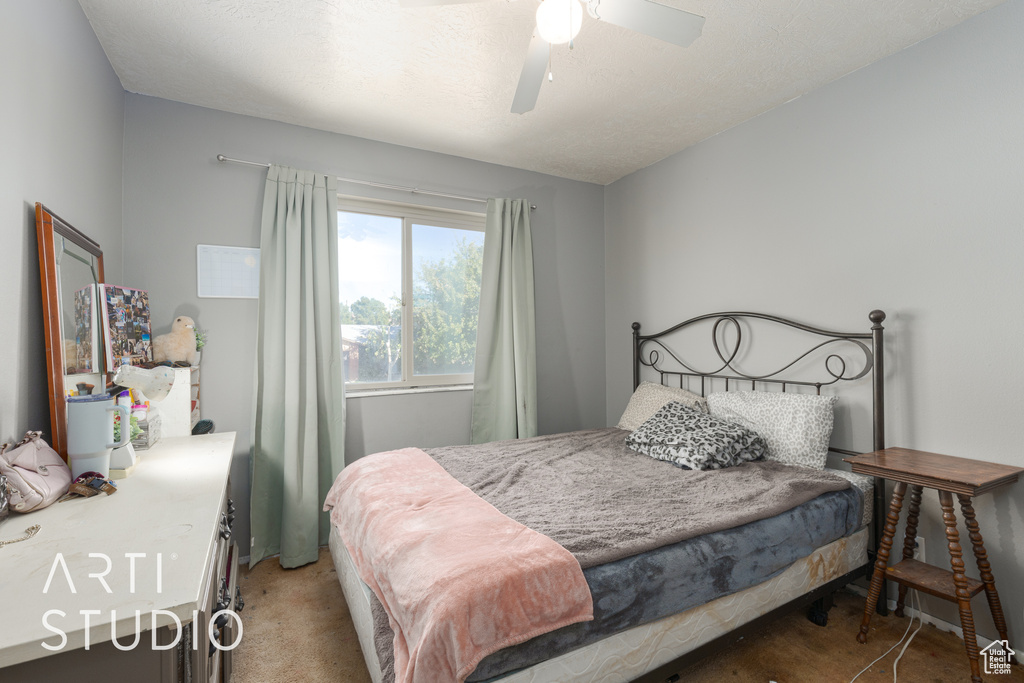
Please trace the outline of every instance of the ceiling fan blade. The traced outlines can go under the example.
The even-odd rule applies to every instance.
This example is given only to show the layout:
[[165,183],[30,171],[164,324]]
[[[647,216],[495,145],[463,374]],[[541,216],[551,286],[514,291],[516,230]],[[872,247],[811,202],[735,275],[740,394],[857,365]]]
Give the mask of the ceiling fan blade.
[[609,23],[684,47],[688,46],[700,36],[705,21],[704,17],[656,3],[649,0],[600,0],[595,9],[598,18]]
[[546,70],[549,56],[549,44],[535,33],[531,40],[511,109],[512,113],[521,114],[532,110],[536,103]]
[[474,3],[486,1],[484,0],[399,0],[399,5],[404,8],[449,5]]

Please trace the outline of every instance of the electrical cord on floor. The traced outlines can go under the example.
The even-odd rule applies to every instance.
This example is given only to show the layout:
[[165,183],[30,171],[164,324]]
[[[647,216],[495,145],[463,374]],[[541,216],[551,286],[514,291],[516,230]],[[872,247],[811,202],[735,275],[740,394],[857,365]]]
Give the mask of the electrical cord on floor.
[[[923,618],[920,607],[920,600],[919,595],[915,589],[912,597],[916,598],[915,602],[916,604],[914,608],[916,610],[918,617],[918,627],[910,637],[900,652],[893,665],[894,683],[896,683],[896,669],[900,660],[914,638],[923,626]],[[913,620],[913,616],[912,615],[911,624]]]
[[917,591],[911,588],[913,605],[919,623],[917,629],[907,638],[909,632],[913,625],[915,616],[913,614],[903,635],[898,642],[897,642],[884,653],[869,664],[855,676],[849,682],[854,683],[860,676],[898,647],[907,640],[893,664],[893,682],[897,683],[897,669],[898,663],[914,638],[923,626],[923,620],[920,609],[920,599]]

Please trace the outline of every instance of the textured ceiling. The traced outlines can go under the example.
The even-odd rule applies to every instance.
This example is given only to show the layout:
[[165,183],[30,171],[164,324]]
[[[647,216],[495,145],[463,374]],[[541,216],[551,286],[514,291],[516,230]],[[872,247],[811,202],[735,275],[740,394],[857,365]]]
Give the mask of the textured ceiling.
[[533,29],[537,0],[489,0],[481,3],[404,9],[392,0],[79,0],[126,91],[602,184],[608,183],[954,25],[1004,0],[662,0],[666,4],[707,17],[702,37],[684,49],[586,17],[574,49],[556,46],[551,57],[554,82],[544,82],[534,111],[519,115],[508,113]]

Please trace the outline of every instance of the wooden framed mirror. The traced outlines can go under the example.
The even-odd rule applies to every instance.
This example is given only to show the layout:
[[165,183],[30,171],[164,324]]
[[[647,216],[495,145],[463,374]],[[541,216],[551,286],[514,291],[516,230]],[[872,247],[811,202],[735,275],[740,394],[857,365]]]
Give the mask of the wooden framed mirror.
[[59,217],[39,202],[35,206],[41,284],[45,347],[47,363],[52,447],[67,460],[66,397],[81,392],[98,393],[106,390],[106,380],[96,285],[104,281],[103,256],[100,245]]

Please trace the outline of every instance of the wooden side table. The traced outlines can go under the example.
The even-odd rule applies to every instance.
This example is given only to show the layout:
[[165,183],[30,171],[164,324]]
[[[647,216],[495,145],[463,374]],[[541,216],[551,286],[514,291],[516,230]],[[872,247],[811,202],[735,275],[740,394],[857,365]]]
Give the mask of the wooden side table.
[[[984,589],[1000,639],[1008,640],[1006,623],[971,498],[1017,481],[1021,468],[901,448],[888,448],[880,451],[845,458],[855,473],[887,478],[896,482],[878,551],[862,624],[856,640],[865,644],[871,617],[886,577],[899,584],[896,616],[903,616],[906,592],[911,587],[958,604],[965,644],[972,671],[972,682],[981,683],[979,653],[970,599]],[[926,487],[937,490],[943,514],[952,572],[913,559],[922,490]],[[966,576],[953,502],[954,493],[958,498],[976,559],[981,581]],[[888,567],[888,559],[908,486],[910,497],[902,560],[892,567]]]

